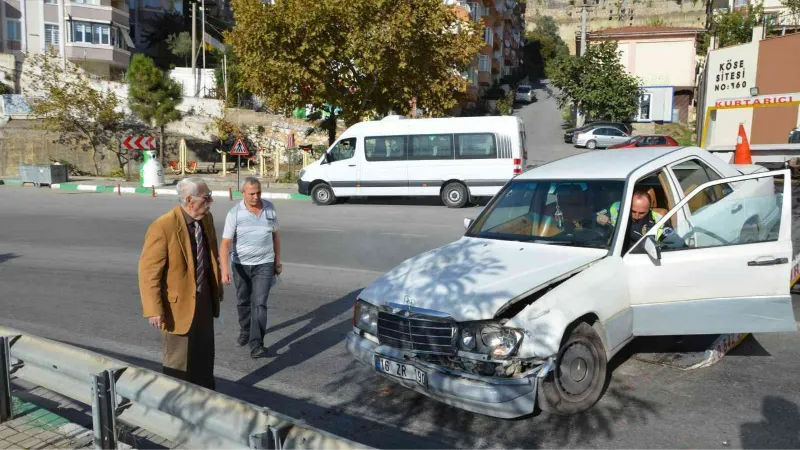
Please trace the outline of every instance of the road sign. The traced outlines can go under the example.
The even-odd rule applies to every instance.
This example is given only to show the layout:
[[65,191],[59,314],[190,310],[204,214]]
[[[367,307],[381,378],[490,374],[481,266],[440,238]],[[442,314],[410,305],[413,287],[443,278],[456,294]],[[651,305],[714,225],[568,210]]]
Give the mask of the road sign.
[[122,147],[131,150],[156,149],[155,137],[135,136],[127,136],[122,142]]
[[241,137],[238,137],[230,151],[230,155],[237,156],[248,156],[249,152]]

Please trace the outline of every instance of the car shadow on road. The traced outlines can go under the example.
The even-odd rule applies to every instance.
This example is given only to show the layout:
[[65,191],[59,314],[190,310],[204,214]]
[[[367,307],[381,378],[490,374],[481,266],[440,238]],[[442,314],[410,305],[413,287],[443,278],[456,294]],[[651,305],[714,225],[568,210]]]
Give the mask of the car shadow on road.
[[[427,206],[443,208],[444,206],[440,198],[435,196],[419,197],[387,197],[381,196],[379,197],[351,197],[342,204],[359,205],[376,205],[399,206]],[[464,208],[481,207],[486,205],[490,199],[489,197],[479,197],[473,199],[473,202],[467,204]]]
[[1,254],[0,255],[0,263],[3,263],[13,259],[15,259],[19,257],[19,255],[12,253],[3,253]]

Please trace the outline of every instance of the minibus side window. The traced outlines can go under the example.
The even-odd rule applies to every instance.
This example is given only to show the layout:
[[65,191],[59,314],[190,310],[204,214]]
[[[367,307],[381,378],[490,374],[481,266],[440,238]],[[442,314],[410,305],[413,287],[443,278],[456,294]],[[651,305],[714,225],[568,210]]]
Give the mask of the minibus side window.
[[491,133],[472,133],[468,134],[456,134],[456,159],[497,159],[497,145],[495,136]]

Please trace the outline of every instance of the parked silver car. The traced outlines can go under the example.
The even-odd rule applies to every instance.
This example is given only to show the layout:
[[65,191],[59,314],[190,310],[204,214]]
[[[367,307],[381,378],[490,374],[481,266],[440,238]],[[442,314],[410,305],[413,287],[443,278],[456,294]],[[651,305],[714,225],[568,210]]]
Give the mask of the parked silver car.
[[536,99],[534,89],[529,85],[520,85],[517,89],[515,95],[515,101],[520,102],[532,103]]
[[629,139],[630,135],[614,127],[598,126],[582,131],[576,132],[573,136],[573,143],[579,147],[584,147],[588,149],[602,148],[606,148],[616,144],[622,143]]

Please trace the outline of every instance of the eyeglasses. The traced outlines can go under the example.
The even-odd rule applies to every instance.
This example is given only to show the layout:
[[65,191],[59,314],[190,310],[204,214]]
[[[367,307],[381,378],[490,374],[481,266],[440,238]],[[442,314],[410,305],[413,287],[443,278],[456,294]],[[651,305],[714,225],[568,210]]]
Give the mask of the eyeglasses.
[[207,201],[211,199],[213,194],[209,193],[208,194],[202,195],[197,196],[197,198],[199,198],[203,199]]

